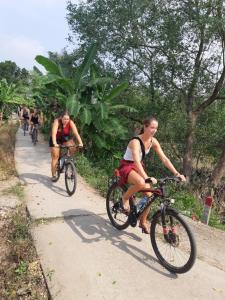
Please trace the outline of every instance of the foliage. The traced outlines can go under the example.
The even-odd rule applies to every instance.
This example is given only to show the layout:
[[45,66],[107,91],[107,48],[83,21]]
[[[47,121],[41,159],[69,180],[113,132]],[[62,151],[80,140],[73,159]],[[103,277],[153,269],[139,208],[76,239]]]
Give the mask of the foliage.
[[126,132],[123,122],[118,119],[117,115],[119,111],[126,111],[131,112],[136,110],[126,105],[113,103],[114,99],[120,96],[121,93],[127,88],[128,84],[124,82],[117,86],[113,87],[110,78],[106,78],[100,77],[98,69],[93,62],[97,51],[97,45],[91,45],[82,62],[71,74],[74,74],[74,78],[67,77],[60,65],[56,62],[48,58],[39,55],[35,59],[45,67],[48,72],[45,78],[45,83],[50,91],[55,86],[59,92],[56,96],[60,107],[68,109],[71,115],[76,121],[85,140],[89,147],[98,149],[98,155],[102,154],[103,149],[109,150],[113,147],[115,139],[123,139]]
[[29,77],[29,72],[24,68],[21,69],[17,66],[15,62],[9,61],[3,61],[5,62],[0,62],[0,80],[5,79],[6,79],[9,84],[13,83],[17,84],[21,82],[26,83]]
[[[75,5],[69,0],[67,18],[71,31],[70,40],[73,40],[73,35],[80,38],[80,42],[84,48],[94,41],[99,43],[99,55],[106,66],[110,65],[114,72],[124,74],[136,85],[142,85],[146,87],[146,94],[150,100],[149,104],[158,111],[157,106],[161,109],[161,113],[167,118],[167,109],[170,105],[175,108],[175,112],[169,109],[173,118],[181,121],[181,144],[175,149],[182,158],[184,171],[190,178],[195,157],[199,155],[199,149],[194,147],[195,136],[199,133],[197,124],[204,110],[219,98],[224,98],[224,88],[225,70],[223,62],[225,34],[224,25],[224,5],[222,1],[184,1],[180,2],[163,0],[155,1],[112,1],[92,0]],[[181,118],[177,115],[176,106],[181,110]],[[161,105],[159,98],[164,99],[165,106]],[[179,136],[179,129],[175,134]]]

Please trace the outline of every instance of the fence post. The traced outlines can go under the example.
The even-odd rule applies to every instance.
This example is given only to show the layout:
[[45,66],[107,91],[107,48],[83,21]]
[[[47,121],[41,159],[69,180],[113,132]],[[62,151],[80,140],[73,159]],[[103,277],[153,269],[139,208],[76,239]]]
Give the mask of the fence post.
[[207,196],[204,201],[204,207],[203,211],[202,222],[208,225],[209,220],[211,211],[211,209],[213,201],[213,197],[211,196]]

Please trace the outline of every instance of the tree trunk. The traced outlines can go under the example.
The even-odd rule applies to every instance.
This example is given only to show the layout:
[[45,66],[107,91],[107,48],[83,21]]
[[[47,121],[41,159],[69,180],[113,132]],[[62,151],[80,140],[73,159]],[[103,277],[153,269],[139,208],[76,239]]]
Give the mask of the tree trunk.
[[218,183],[219,184],[222,177],[225,176],[225,139],[222,148],[222,152],[220,158],[213,171],[211,177],[211,182],[213,187],[217,187]]
[[188,116],[188,126],[186,140],[186,144],[183,162],[183,173],[186,177],[188,183],[189,181],[192,173],[192,169],[193,151],[193,147],[195,135],[195,127],[197,118],[196,115],[191,112]]

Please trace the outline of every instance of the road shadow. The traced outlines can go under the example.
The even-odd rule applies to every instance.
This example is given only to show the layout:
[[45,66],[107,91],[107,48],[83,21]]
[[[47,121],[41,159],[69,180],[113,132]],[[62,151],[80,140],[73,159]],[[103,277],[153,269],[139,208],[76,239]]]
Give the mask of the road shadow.
[[[111,223],[103,218],[99,215],[93,214],[93,212],[88,211],[84,210],[74,209],[73,210],[69,210],[62,213],[65,221],[75,234],[77,234],[83,243],[95,243],[103,240],[108,241],[112,244],[111,245],[118,248],[127,254],[131,255],[134,259],[164,276],[174,279],[178,277],[176,274],[171,273],[165,269],[164,271],[157,268],[161,266],[156,258],[152,256],[148,253],[142,250],[128,242],[123,239],[124,236],[128,237],[128,238],[137,242],[141,242],[141,238],[135,234],[127,232],[126,230],[120,231],[112,227]],[[155,266],[153,265],[158,264]]]
[[40,183],[44,185],[50,189],[54,192],[65,197],[71,197],[67,194],[66,190],[66,186],[65,189],[64,189],[57,185],[57,182],[55,183],[52,182],[50,177],[48,176],[36,173],[23,173],[19,175],[20,179],[21,180],[25,183],[23,184],[36,184]]

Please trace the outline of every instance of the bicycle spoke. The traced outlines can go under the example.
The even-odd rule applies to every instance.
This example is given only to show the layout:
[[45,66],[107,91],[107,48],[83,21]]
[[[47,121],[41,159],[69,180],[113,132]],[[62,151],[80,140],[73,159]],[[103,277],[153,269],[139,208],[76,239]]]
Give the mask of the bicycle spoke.
[[165,219],[166,227],[166,233],[164,236],[161,221],[161,216],[162,215],[158,214],[157,219],[152,223],[151,237],[153,248],[157,256],[163,265],[170,270],[180,273],[185,272],[193,265],[195,258],[196,253],[195,248],[195,244],[187,224],[183,221],[181,217],[177,216],[173,211],[165,213],[168,214]]

